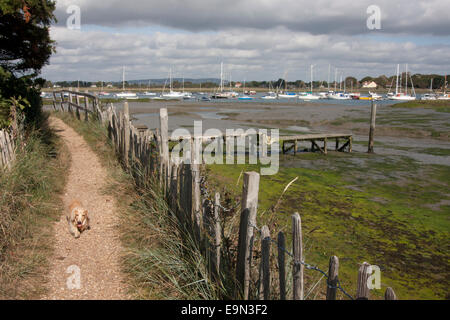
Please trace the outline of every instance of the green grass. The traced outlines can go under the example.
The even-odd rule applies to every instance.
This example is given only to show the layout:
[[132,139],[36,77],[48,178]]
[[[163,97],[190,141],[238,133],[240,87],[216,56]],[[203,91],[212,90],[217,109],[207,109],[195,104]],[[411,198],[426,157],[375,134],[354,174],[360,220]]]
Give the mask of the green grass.
[[395,108],[430,108],[436,110],[434,111],[450,113],[450,102],[448,101],[443,101],[435,100],[425,101],[415,100],[417,101],[412,101],[395,104],[390,107]]
[[47,119],[42,119],[38,125],[40,129],[30,129],[27,133],[24,148],[19,148],[16,161],[11,171],[0,173],[0,276],[0,299],[25,299],[36,298],[44,291],[45,277],[48,271],[48,258],[52,251],[53,231],[53,222],[59,219],[63,206],[60,196],[64,189],[67,169],[71,160],[66,157],[65,147],[53,131],[47,127]]
[[[450,170],[449,166],[422,166],[405,157],[384,158],[380,156],[331,154],[327,156],[309,153],[295,157],[285,156],[278,175],[261,177],[259,197],[258,225],[268,224],[273,238],[280,229],[290,234],[291,216],[296,210],[301,214],[305,240],[306,261],[327,270],[330,255],[337,255],[340,259],[340,279],[344,287],[354,294],[356,287],[358,264],[366,261],[381,267],[383,290],[374,290],[375,297],[381,297],[386,286],[392,286],[400,299],[448,299],[449,257],[448,249],[450,224],[448,206],[431,209],[428,205],[438,203],[443,199],[450,199],[448,188]],[[208,167],[209,179],[218,190],[225,190],[238,198],[242,187],[242,180],[235,186],[242,171],[259,170],[258,166],[214,165]],[[312,271],[306,271],[306,287],[312,287],[318,276]],[[296,177],[300,177],[283,196],[277,208],[273,209],[286,185]],[[323,280],[317,291],[326,292]]]

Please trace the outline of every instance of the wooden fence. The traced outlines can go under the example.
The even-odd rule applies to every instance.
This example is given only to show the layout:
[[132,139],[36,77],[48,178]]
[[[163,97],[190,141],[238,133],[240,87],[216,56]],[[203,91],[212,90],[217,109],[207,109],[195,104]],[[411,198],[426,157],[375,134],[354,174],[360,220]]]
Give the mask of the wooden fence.
[[10,170],[16,158],[17,145],[18,140],[21,139],[24,131],[24,123],[23,119],[19,120],[19,116],[17,112],[17,108],[13,105],[11,108],[12,123],[8,128],[0,129],[0,170]]
[[[188,230],[192,239],[208,259],[211,281],[221,282],[225,267],[222,265],[223,251],[222,230],[225,226],[221,225],[220,214],[227,210],[220,203],[221,197],[219,193],[210,196],[204,188],[201,166],[187,161],[173,162],[170,157],[167,108],[160,109],[160,129],[150,130],[144,126],[135,127],[131,122],[127,102],[125,102],[123,111],[117,112],[111,103],[102,111],[97,99],[84,94],[84,96],[93,100],[91,112],[94,119],[99,119],[108,129],[108,134],[117,153],[125,168],[132,172],[138,184],[144,184],[150,179],[158,182],[165,197],[170,211],[178,220],[183,230]],[[286,235],[280,231],[274,240],[268,226],[257,227],[257,213],[260,175],[255,172],[246,172],[243,176],[243,188],[240,206],[240,220],[238,230],[237,258],[234,267],[234,290],[232,299],[288,299],[301,300],[305,298],[304,274],[306,270],[313,272],[320,272],[326,280],[327,288],[323,294],[329,300],[336,300],[338,292],[342,292],[345,297],[351,299],[369,299],[368,279],[372,273],[371,266],[366,262],[362,263],[358,271],[357,290],[353,296],[341,286],[338,275],[339,269],[339,259],[335,255],[330,258],[328,270],[324,271],[304,261],[302,227],[299,213],[292,214],[292,250],[286,249]],[[202,144],[201,138],[193,137],[188,141],[192,159]],[[396,296],[392,288],[387,288],[385,295],[386,300],[397,300]],[[68,104],[85,112],[88,106]],[[277,268],[271,268],[271,257],[276,257]],[[292,281],[287,281],[287,267],[291,268]],[[288,283],[292,283],[291,296],[287,297]],[[67,112],[71,111],[64,107],[62,102],[59,109],[54,103],[55,108]],[[259,263],[255,262],[255,251],[260,253]],[[287,263],[287,256],[292,263]],[[278,269],[278,275],[274,274]]]
[[15,159],[16,155],[16,145],[15,140],[12,133],[10,129],[0,129],[0,151],[1,155],[0,160],[0,166],[2,170],[11,168],[12,164]]

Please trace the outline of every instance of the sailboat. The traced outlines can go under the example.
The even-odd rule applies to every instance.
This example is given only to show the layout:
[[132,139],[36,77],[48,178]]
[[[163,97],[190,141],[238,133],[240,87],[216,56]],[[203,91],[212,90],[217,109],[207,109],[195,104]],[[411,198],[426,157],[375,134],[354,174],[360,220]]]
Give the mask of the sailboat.
[[284,78],[285,89],[284,92],[278,94],[278,97],[281,98],[288,98],[288,99],[292,98],[296,98],[297,96],[298,95],[294,92],[288,92],[287,89],[287,73],[286,71],[283,78]]
[[298,99],[305,100],[316,100],[320,99],[320,96],[314,95],[313,94],[313,65],[311,65],[311,92],[309,92],[299,93],[298,98]]
[[244,79],[244,84],[243,89],[244,95],[239,97],[238,100],[253,100],[253,97],[248,96],[250,95],[245,94],[245,81]]
[[173,87],[172,70],[170,67],[169,72],[169,91],[168,93],[164,93],[164,90],[161,96],[164,99],[182,99],[184,96],[183,92],[175,91],[174,92]]
[[269,82],[269,90],[268,95],[265,95],[261,97],[261,99],[270,100],[277,99],[277,94],[273,91],[272,82]]
[[[334,92],[331,93],[327,96],[331,99],[336,100],[349,100],[351,99],[350,95],[345,92],[345,88],[344,88],[344,92],[340,91],[342,90],[342,75],[341,73],[339,87],[339,93],[337,90],[337,68],[335,68],[335,71]],[[344,86],[345,86],[345,80],[344,82]]]
[[122,89],[123,91],[119,93],[116,93],[116,97],[118,98],[129,99],[138,99],[138,95],[137,97],[136,93],[130,92],[125,92],[125,68],[123,65],[122,82],[123,82]]
[[444,85],[443,90],[443,95],[438,96],[437,100],[450,100],[450,94],[446,93],[447,85],[447,75],[445,75]]
[[[143,95],[148,96],[156,96],[156,93],[148,91],[146,91],[142,93]],[[147,90],[150,90],[150,84],[151,80],[148,81],[148,86]]]
[[[412,92],[414,92],[414,96],[408,95],[408,66],[406,63],[405,82],[405,92],[401,92],[401,87],[402,83],[401,79],[399,84],[399,72],[400,74],[399,67],[399,63],[397,66],[397,75],[396,86],[396,90],[395,94],[389,97],[390,100],[407,101],[411,101],[416,100],[413,83],[412,86]],[[412,82],[412,77],[411,79],[411,84]]]
[[421,100],[437,100],[437,98],[433,91],[433,78],[431,78],[430,83],[430,93],[426,93],[421,96]]

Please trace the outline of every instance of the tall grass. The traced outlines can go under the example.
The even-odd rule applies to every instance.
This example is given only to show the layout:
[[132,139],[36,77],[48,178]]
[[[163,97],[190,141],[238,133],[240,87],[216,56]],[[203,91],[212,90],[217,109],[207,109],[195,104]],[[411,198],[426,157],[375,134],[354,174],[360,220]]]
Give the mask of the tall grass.
[[36,127],[28,130],[25,140],[20,143],[23,147],[18,149],[17,159],[10,171],[0,172],[0,299],[36,298],[43,290],[47,265],[47,258],[50,254],[52,249],[52,223],[59,218],[63,205],[60,197],[65,185],[65,172],[70,164],[65,152],[60,152],[65,148],[52,130],[47,126],[47,119],[43,118],[39,122]]
[[68,114],[60,113],[55,114],[82,135],[89,145],[99,156],[109,171],[109,179],[103,191],[108,194],[114,196],[117,205],[116,209],[120,211],[120,223],[121,239],[124,249],[122,257],[122,269],[128,277],[129,290],[132,297],[139,299],[218,299],[224,296],[224,288],[210,280],[210,273],[206,259],[191,236],[191,232],[178,223],[176,216],[170,211],[157,182],[151,179],[147,179],[145,184],[137,184],[133,178],[141,175],[140,168],[134,168],[132,173],[125,172],[118,161],[108,138],[106,129],[97,122],[91,122],[79,121]]

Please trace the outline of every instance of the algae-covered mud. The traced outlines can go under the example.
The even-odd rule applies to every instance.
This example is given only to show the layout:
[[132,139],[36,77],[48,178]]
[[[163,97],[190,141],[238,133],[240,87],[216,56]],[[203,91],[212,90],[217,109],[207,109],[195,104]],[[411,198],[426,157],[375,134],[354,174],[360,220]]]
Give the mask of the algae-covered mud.
[[[364,260],[381,268],[381,290],[374,290],[373,295],[381,297],[388,286],[393,288],[400,299],[450,299],[448,288],[450,276],[450,137],[450,103],[437,105],[391,105],[385,102],[378,104],[375,134],[375,154],[366,154],[370,114],[370,103],[287,103],[268,104],[258,103],[177,103],[167,102],[163,104],[129,104],[135,122],[146,124],[151,128],[158,128],[158,109],[163,106],[168,107],[170,130],[180,127],[192,128],[194,120],[203,120],[203,128],[279,128],[281,134],[296,134],[320,132],[352,133],[354,138],[353,153],[339,153],[331,151],[327,155],[305,152],[280,156],[280,169],[276,175],[261,177],[257,224],[268,224],[273,236],[282,229],[289,235],[291,214],[300,212],[304,229],[306,261],[327,270],[329,256],[336,255],[340,260],[339,275],[342,285],[351,292],[355,293],[358,267]],[[258,165],[207,165],[208,182],[215,191],[226,190],[232,199],[238,199],[242,190],[242,171],[259,170]],[[312,289],[322,275],[306,271],[306,290]],[[310,292],[308,299],[318,298],[325,290],[326,281],[322,281]],[[284,187],[298,176],[284,194]],[[300,144],[300,151],[310,146]]]

